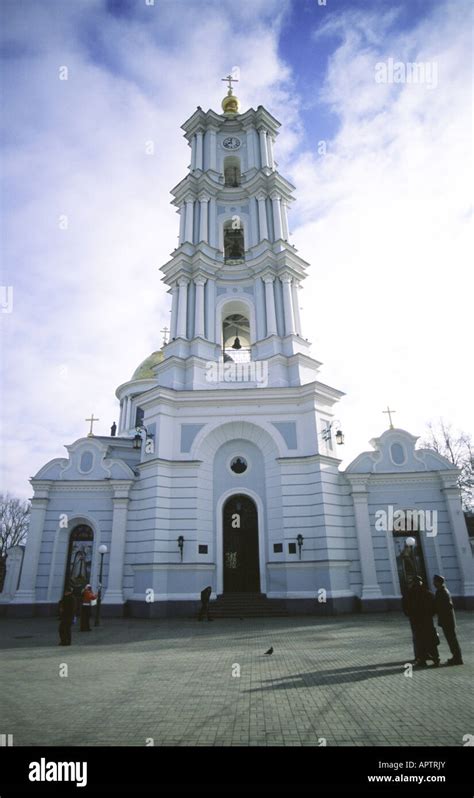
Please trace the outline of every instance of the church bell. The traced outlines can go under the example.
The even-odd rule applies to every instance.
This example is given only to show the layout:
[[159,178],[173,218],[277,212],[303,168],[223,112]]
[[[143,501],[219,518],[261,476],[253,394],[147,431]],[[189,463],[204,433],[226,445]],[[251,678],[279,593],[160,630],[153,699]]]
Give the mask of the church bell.
[[234,342],[232,346],[233,349],[238,350],[242,348],[241,345],[240,340],[238,337],[238,332],[236,328],[236,336]]

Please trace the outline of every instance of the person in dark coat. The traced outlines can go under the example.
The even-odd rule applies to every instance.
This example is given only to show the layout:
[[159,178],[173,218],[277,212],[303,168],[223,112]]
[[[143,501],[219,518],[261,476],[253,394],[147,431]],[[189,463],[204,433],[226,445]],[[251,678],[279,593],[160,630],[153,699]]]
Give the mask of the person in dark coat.
[[435,613],[438,618],[438,624],[442,629],[451,652],[452,656],[447,662],[448,665],[463,665],[462,655],[456,632],[456,622],[453,603],[450,592],[446,587],[444,577],[440,575],[434,575],[433,582],[436,589],[435,596]]
[[204,613],[206,616],[208,621],[213,621],[209,614],[209,603],[212,590],[212,586],[208,586],[202,590],[200,595],[201,599],[201,607],[199,612],[198,619],[200,621],[202,620]]
[[432,660],[435,666],[439,666],[440,661],[438,652],[439,638],[433,623],[434,607],[434,596],[424,584],[421,577],[416,577],[408,592],[404,604],[404,609],[410,620],[412,628],[416,660],[414,666],[426,667],[428,660]]
[[66,587],[63,597],[59,605],[60,620],[59,627],[60,645],[71,645],[71,628],[75,612],[75,599],[71,587]]

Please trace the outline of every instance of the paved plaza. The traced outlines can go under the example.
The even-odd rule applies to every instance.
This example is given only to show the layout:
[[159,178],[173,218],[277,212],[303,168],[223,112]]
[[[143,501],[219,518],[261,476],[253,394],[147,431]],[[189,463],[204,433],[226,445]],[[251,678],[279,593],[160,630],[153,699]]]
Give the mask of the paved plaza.
[[[413,658],[409,623],[400,613],[314,618],[225,619],[199,623],[192,619],[150,620],[104,619],[101,626],[83,634],[74,625],[72,647],[58,647],[56,619],[9,619],[0,621],[1,655],[0,734],[13,734],[13,745],[167,745],[283,745],[292,746],[339,745],[385,745],[462,746],[464,735],[474,733],[472,690],[473,665],[472,614],[458,611],[459,636],[466,665],[414,671],[412,677],[406,676],[405,664]],[[450,655],[442,634],[440,651],[443,662]],[[272,656],[263,655],[270,646],[275,648]]]

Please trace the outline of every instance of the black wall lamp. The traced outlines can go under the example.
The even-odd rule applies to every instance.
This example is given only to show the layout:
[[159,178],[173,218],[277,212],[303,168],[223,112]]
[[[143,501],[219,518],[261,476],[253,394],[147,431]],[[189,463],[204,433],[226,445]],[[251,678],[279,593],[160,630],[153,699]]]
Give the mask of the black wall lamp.
[[153,439],[153,434],[148,432],[146,426],[136,426],[136,433],[133,440],[133,448],[137,450],[141,449],[142,444],[143,440],[149,441]]
[[180,555],[181,563],[183,560],[184,538],[182,535],[181,535],[177,538],[178,547],[180,550]]
[[299,559],[301,559],[301,550],[303,546],[304,538],[302,535],[303,534],[298,534],[296,538],[299,552]]
[[335,440],[337,445],[344,445],[344,435],[341,429],[341,422],[338,420],[333,420],[322,430],[321,435],[324,441],[330,441],[332,436],[332,427],[336,426]]

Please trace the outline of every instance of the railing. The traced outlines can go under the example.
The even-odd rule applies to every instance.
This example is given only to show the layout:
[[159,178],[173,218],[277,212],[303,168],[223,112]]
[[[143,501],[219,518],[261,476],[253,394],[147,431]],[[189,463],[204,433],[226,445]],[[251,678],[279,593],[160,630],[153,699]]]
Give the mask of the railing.
[[231,347],[223,350],[223,359],[224,363],[228,362],[241,363],[251,362],[251,349],[249,348],[243,347],[239,349],[234,349]]
[[233,265],[239,264],[245,262],[245,256],[243,255],[237,258],[229,257],[224,256],[224,262],[228,264]]

